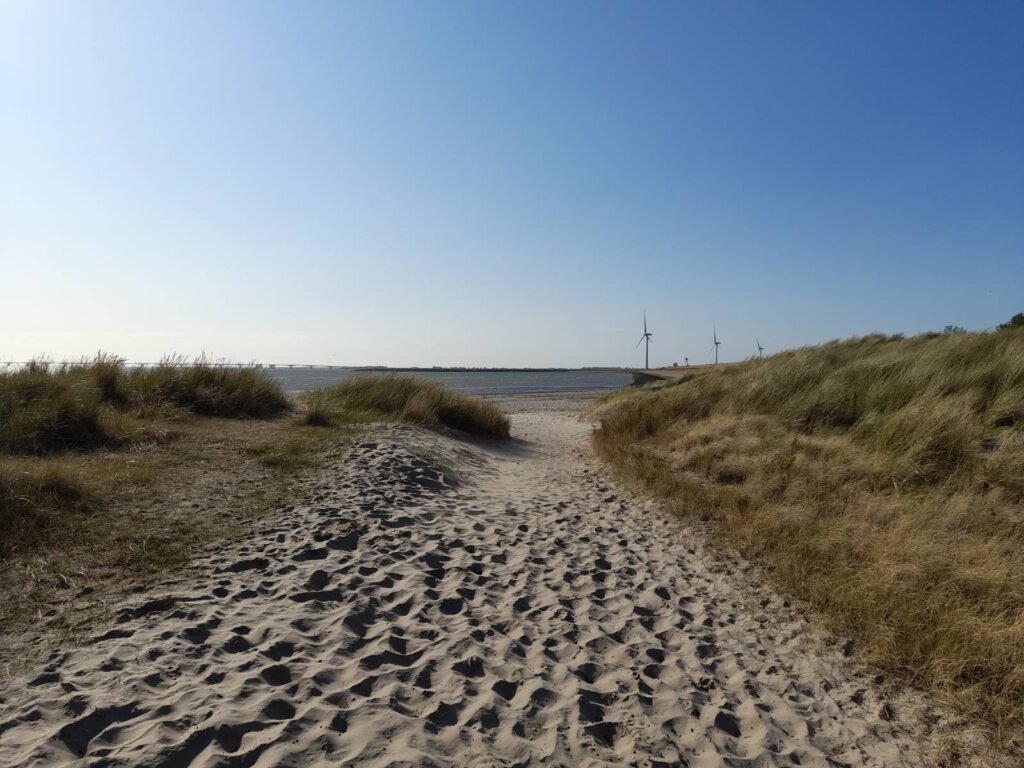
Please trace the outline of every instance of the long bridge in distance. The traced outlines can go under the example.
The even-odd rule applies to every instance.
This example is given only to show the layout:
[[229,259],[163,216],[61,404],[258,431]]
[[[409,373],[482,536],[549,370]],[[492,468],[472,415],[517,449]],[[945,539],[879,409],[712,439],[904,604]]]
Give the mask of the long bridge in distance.
[[[123,366],[133,368],[149,368],[167,365],[183,367],[197,363],[213,367],[242,369],[249,368],[272,370],[291,369],[318,370],[341,370],[361,372],[402,373],[551,373],[580,371],[619,372],[631,375],[636,386],[661,381],[678,379],[716,366],[712,364],[705,364],[646,369],[609,366],[594,366],[578,368],[540,367],[477,367],[461,366],[403,367],[346,365],[306,363],[268,363],[255,361],[243,362],[204,360],[171,359],[157,362],[129,361],[121,360]],[[84,366],[93,364],[95,360],[57,361],[39,359],[27,361],[0,361],[0,368],[21,368],[31,365],[60,366]]]
[[[586,371],[614,371],[628,373],[634,373],[633,369],[613,366],[572,368],[564,367],[482,367],[460,366],[404,367],[295,363],[268,363],[255,361],[245,362],[182,359],[155,362],[119,361],[126,367],[137,367],[142,368],[164,366],[184,367],[195,364],[200,364],[212,367],[274,369],[289,369],[346,370],[388,373],[454,373],[458,372],[473,373],[540,373]],[[61,361],[39,359],[27,361],[0,361],[0,366],[21,367],[32,365],[55,366],[86,366],[94,364],[94,360],[88,359],[69,361]]]
[[[119,361],[122,366],[133,368],[147,368],[165,366],[184,367],[195,364],[200,364],[212,367],[227,368],[287,369],[302,368],[328,370],[378,370],[372,367],[328,364],[283,363],[241,362],[200,360],[165,361],[151,362]],[[31,365],[56,366],[85,366],[92,365],[96,361],[88,360],[66,361],[36,360],[24,361],[0,361],[0,367],[25,367]]]

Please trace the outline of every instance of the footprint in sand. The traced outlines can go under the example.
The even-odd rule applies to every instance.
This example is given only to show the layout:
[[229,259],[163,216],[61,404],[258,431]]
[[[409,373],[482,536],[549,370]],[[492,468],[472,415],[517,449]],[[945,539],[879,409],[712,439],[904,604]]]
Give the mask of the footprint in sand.
[[205,563],[209,578],[172,594],[156,592],[118,610],[115,625],[83,645],[54,656],[44,669],[0,686],[0,766],[503,766],[818,766],[918,765],[913,738],[913,706],[882,706],[875,686],[809,639],[813,633],[774,596],[710,565],[694,538],[627,493],[611,486],[589,451],[589,426],[576,418],[580,397],[505,399],[519,441],[511,448],[473,443],[411,427],[377,427],[308,489],[306,497],[248,540],[223,549]]

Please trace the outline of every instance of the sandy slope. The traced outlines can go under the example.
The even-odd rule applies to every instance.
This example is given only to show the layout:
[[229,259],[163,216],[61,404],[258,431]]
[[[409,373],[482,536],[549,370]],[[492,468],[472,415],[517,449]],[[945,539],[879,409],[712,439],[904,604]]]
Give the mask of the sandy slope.
[[791,608],[724,561],[707,557],[688,533],[608,482],[588,447],[589,426],[576,419],[577,398],[507,398],[519,442],[509,450],[480,446],[406,427],[377,427],[325,477],[308,499],[259,534],[209,561],[207,579],[185,590],[147,595],[122,611],[118,624],[82,648],[60,654],[38,673],[0,688],[0,765],[106,765],[600,766],[890,766],[914,764],[908,706],[883,702],[870,682],[818,642]]

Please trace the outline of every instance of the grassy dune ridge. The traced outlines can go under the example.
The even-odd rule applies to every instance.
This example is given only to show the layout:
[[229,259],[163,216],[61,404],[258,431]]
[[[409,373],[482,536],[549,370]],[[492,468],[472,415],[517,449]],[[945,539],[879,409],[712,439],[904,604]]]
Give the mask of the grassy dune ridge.
[[494,405],[484,400],[452,391],[439,382],[411,375],[362,373],[347,379],[332,387],[307,393],[306,398],[309,405],[305,418],[309,425],[330,425],[346,419],[359,418],[366,420],[396,419],[429,426],[441,425],[484,437],[503,439],[509,437],[510,425],[506,416]]
[[139,446],[164,443],[174,435],[174,424],[191,415],[237,418],[255,417],[269,418],[289,411],[292,407],[278,385],[255,367],[230,368],[172,357],[151,368],[128,369],[118,357],[101,354],[94,359],[75,364],[34,362],[25,367],[0,373],[0,555],[41,544],[77,516],[98,507],[112,487],[140,477],[139,471],[107,472],[103,462],[79,460],[82,454],[116,450],[130,451]]
[[725,541],[765,563],[784,589],[808,601],[832,625],[856,636],[863,659],[943,696],[1007,741],[1021,743],[1024,721],[1024,330],[1010,329],[990,333],[928,334],[907,339],[877,335],[803,348],[611,396],[596,407],[595,447],[627,477],[637,480],[679,512],[709,520]]
[[151,369],[129,369],[116,357],[104,355],[75,365],[36,363],[17,370],[0,370],[0,637],[11,660],[22,662],[47,647],[34,639],[83,636],[132,587],[185,565],[193,555],[217,542],[245,536],[255,522],[295,499],[309,474],[332,458],[342,458],[357,426],[375,421],[403,421],[448,426],[495,437],[508,436],[508,422],[494,406],[454,393],[426,379],[365,377],[341,387],[309,394],[306,402],[289,400],[274,380],[257,367],[226,367],[174,357]]
[[0,373],[0,452],[39,455],[67,450],[114,445],[133,438],[133,420],[154,420],[170,409],[183,409],[197,415],[231,417],[272,417],[289,409],[289,403],[277,384],[255,367],[229,368],[210,364],[203,360],[188,362],[180,358],[167,358],[155,367],[127,369],[121,359],[101,354],[93,360],[82,364],[49,364],[36,361],[21,369]]
[[[168,462],[150,456],[153,447],[170,444],[190,418],[193,432],[215,432],[223,427],[202,428],[202,422],[217,418],[270,420],[294,410],[280,386],[257,367],[230,367],[172,357],[151,368],[128,369],[119,358],[102,354],[91,360],[76,364],[33,363],[21,369],[0,372],[0,555],[57,541],[82,523],[81,514],[97,509],[115,492],[143,481],[146,470]],[[244,452],[270,469],[294,471],[309,467],[331,441],[330,433],[312,427],[341,427],[381,420],[399,420],[432,426],[443,425],[486,437],[505,438],[509,433],[509,422],[499,410],[487,402],[453,392],[439,383],[413,376],[359,375],[329,389],[306,393],[306,408],[297,422],[282,426],[254,445],[243,434]],[[101,461],[105,454],[117,461]],[[216,434],[204,437],[209,444]]]

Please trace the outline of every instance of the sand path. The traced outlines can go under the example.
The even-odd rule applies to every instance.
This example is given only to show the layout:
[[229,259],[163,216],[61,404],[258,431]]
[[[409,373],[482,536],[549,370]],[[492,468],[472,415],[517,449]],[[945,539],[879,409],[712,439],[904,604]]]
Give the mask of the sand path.
[[865,678],[815,642],[797,614],[767,589],[750,591],[749,577],[703,551],[683,528],[612,484],[589,450],[589,426],[577,419],[575,399],[508,399],[519,441],[512,449],[494,449],[407,427],[376,427],[316,486],[309,499],[249,539],[208,559],[202,582],[151,594],[122,610],[117,625],[83,647],[63,652],[38,673],[0,687],[0,765],[178,766],[759,766],[891,766],[913,764],[912,740],[899,721],[878,716],[881,702]]

